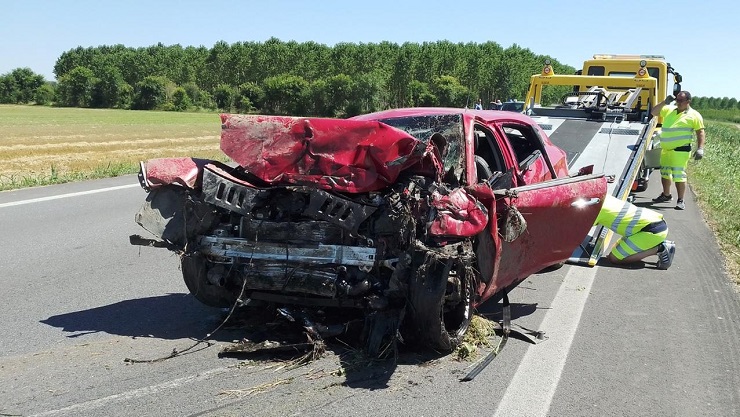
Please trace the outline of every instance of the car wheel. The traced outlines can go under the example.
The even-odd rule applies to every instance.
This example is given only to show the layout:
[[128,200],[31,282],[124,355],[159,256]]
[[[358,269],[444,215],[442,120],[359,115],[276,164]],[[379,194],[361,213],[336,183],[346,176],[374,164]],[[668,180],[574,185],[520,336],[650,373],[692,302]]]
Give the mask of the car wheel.
[[555,264],[546,267],[539,271],[541,273],[552,272],[560,269],[565,265],[565,261],[562,261]]
[[464,335],[468,329],[472,317],[473,307],[473,268],[454,268],[455,260],[450,260],[446,262],[434,262],[427,273],[413,273],[409,283],[409,294],[406,317],[404,325],[404,339],[410,343],[440,351],[449,352],[456,348],[461,342]]
[[208,280],[207,273],[208,275],[209,265],[205,258],[198,254],[192,254],[181,256],[181,268],[183,277],[187,287],[192,295],[199,301],[204,304],[209,306],[222,308],[231,307],[236,300],[238,293],[238,288],[235,292],[224,286],[211,284]]

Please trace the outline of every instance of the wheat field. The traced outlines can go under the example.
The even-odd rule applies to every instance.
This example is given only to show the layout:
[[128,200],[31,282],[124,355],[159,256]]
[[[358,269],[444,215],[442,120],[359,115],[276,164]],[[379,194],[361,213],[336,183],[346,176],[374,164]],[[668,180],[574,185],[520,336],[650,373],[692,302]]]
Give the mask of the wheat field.
[[36,106],[0,105],[0,189],[6,189],[60,182],[77,179],[94,178],[135,172],[140,160],[162,157],[189,156],[223,160],[224,156],[219,149],[220,119],[218,113],[190,113],[101,109],[61,108]]

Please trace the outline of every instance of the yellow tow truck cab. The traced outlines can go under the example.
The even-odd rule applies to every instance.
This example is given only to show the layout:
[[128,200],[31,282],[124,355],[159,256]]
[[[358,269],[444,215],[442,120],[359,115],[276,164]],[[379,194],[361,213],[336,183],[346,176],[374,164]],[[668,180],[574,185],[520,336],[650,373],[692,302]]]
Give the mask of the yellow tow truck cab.
[[[655,78],[657,83],[656,99],[663,100],[669,93],[674,95],[680,91],[681,75],[666,61],[664,56],[660,55],[595,54],[592,59],[584,61],[583,68],[576,74],[581,75],[623,77],[631,77],[640,78],[648,76]],[[640,102],[643,110],[647,109],[648,101],[647,92],[643,92]],[[672,74],[674,85],[670,93],[668,89],[669,78]],[[648,74],[638,74],[642,67],[646,69]],[[655,103],[648,103],[655,106]],[[641,63],[646,64],[641,67]]]

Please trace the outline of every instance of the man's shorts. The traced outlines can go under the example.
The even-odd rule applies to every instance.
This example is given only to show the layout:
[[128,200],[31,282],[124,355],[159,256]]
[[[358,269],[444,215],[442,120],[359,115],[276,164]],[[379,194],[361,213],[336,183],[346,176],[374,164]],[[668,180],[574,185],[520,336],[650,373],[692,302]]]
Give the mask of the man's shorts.
[[687,181],[686,169],[690,158],[690,151],[679,151],[662,149],[660,163],[661,166],[660,171],[662,179],[669,179],[677,183]]
[[648,227],[639,232],[619,240],[610,253],[617,259],[621,260],[631,255],[645,251],[657,246],[665,240],[668,233],[668,229],[664,221],[655,224],[660,226],[651,230]]

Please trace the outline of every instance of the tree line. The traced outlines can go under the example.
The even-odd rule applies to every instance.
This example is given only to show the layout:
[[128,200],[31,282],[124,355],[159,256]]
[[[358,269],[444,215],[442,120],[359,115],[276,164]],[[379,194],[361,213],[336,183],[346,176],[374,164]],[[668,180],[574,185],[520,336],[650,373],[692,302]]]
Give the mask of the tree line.
[[[212,48],[159,44],[147,47],[133,48],[122,45],[76,48],[65,52],[57,59],[54,69],[57,81],[52,83],[27,68],[19,68],[0,76],[0,103],[35,104],[77,107],[188,111],[200,109],[250,113],[344,117],[390,108],[418,106],[472,107],[479,98],[485,103],[500,99],[524,99],[531,74],[540,72],[545,59],[551,59],[556,73],[573,73],[575,69],[547,56],[538,55],[517,45],[503,48],[495,42],[475,43],[454,43],[447,41],[396,44],[389,42],[363,44],[339,43],[331,47],[313,42],[286,42],[273,38],[263,42],[216,43]],[[738,108],[737,99],[694,97],[694,105],[715,108]],[[551,89],[544,101],[556,101],[567,92],[565,87]]]
[[215,109],[227,111],[342,117],[394,107],[433,106],[472,107],[479,97],[487,104],[497,99],[522,98],[527,91],[530,74],[539,72],[546,57],[554,61],[556,71],[572,72],[574,68],[560,64],[550,57],[537,55],[516,45],[505,49],[493,42],[464,44],[446,41],[396,44],[388,42],[362,44],[342,43],[330,47],[313,42],[284,42],[273,38],[265,42],[216,43],[212,48],[156,45],[137,49],[120,45],[77,48],[64,52],[55,63],[56,83],[49,83],[26,67],[0,76],[0,102],[50,104],[77,107],[172,110]]

